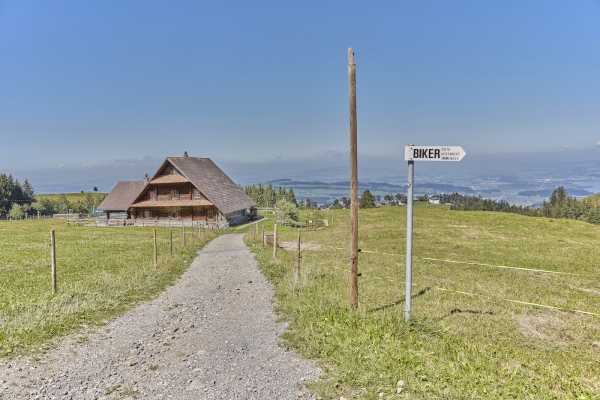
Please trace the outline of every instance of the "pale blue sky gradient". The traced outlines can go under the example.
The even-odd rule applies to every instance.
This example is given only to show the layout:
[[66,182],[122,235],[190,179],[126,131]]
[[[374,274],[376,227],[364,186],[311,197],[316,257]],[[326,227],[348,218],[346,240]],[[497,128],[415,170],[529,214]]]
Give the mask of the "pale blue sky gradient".
[[24,178],[62,181],[95,174],[108,182],[137,178],[141,170],[123,167],[180,155],[186,150],[193,156],[209,157],[222,164],[266,165],[304,160],[307,168],[316,166],[328,154],[348,153],[347,49],[352,46],[356,54],[359,152],[369,158],[401,156],[405,144],[461,145],[469,154],[526,151],[550,152],[565,146],[575,150],[592,149],[600,140],[600,1],[475,1],[281,2],[15,1],[0,1],[0,171]]

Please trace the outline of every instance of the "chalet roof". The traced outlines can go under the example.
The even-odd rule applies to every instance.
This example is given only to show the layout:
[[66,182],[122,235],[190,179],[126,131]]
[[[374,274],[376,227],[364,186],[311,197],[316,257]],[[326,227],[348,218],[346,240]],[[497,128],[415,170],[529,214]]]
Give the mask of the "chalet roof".
[[145,185],[143,181],[120,181],[100,204],[97,208],[98,210],[113,211],[127,211],[130,206],[142,191]]
[[181,157],[169,157],[165,162],[169,162],[182,174],[209,200],[223,213],[227,214],[248,208],[256,206],[256,203],[237,185],[209,158]]

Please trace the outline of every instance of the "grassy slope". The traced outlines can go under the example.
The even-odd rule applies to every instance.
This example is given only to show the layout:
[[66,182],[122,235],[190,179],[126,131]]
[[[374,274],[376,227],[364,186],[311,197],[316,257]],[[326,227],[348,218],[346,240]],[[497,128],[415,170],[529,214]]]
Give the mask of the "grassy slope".
[[600,193],[599,193],[592,195],[585,198],[585,200],[589,200],[595,203],[600,203]]
[[[331,379],[315,386],[324,397],[378,398],[378,392],[385,392],[384,398],[600,398],[600,317],[507,302],[501,299],[511,299],[600,313],[599,250],[600,227],[576,221],[524,217],[510,214],[485,212],[459,212],[426,206],[416,208],[414,237],[413,316],[409,325],[403,322],[404,288],[405,208],[361,210],[359,247],[365,250],[400,254],[396,256],[366,253],[360,254],[359,309],[349,309],[348,252],[330,249],[303,253],[301,285],[293,285],[294,254],[280,249],[277,264],[271,261],[272,249],[262,250],[257,239],[248,238],[264,271],[275,283],[280,313],[291,322],[286,342],[305,356],[318,359]],[[334,227],[303,233],[303,242],[347,249],[349,245],[349,214],[347,210],[335,211]],[[426,260],[422,257],[579,273],[586,276],[569,276]],[[281,227],[280,240],[293,241],[298,231]],[[396,395],[396,383],[400,378],[406,382],[404,394]],[[434,289],[443,288],[485,295],[472,296]],[[271,219],[264,222],[267,230],[273,225]]]
[[[88,192],[82,193],[64,193],[68,201],[71,202],[83,201]],[[62,196],[63,194],[36,194],[35,197],[38,200],[42,198],[47,198],[55,200]],[[98,197],[102,196],[103,197],[107,195],[107,193],[89,192],[93,197]]]
[[[152,297],[169,285],[187,268],[195,256],[194,252],[217,235],[216,231],[207,231],[200,236],[196,233],[193,237],[188,229],[188,247],[182,247],[182,229],[173,229],[174,243],[173,257],[168,255],[168,228],[158,228],[159,264],[156,270],[153,265],[153,240],[152,228],[127,227],[123,228],[67,227],[65,221],[52,220],[4,221],[0,226],[0,356],[32,352],[58,335],[69,333],[79,328],[82,324],[99,323],[104,319],[122,312],[138,302]],[[58,292],[54,297],[51,293],[50,268],[50,229],[56,229]]]

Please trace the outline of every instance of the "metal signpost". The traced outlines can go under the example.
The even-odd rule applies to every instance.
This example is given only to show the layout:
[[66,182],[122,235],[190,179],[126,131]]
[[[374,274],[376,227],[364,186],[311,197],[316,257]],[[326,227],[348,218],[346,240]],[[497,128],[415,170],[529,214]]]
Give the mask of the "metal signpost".
[[407,205],[407,225],[406,248],[406,287],[405,310],[405,321],[408,322],[410,318],[411,312],[412,282],[412,248],[413,214],[414,176],[414,161],[460,161],[466,154],[461,146],[418,146],[410,145],[405,147],[405,158],[408,162],[408,182]]

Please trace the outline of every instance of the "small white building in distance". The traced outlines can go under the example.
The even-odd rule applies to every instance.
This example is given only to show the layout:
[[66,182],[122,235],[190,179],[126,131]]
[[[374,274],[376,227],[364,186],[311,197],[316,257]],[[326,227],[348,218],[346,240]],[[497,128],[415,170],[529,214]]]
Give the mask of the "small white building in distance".
[[429,203],[432,204],[440,204],[440,198],[438,197],[430,197],[429,199]]

